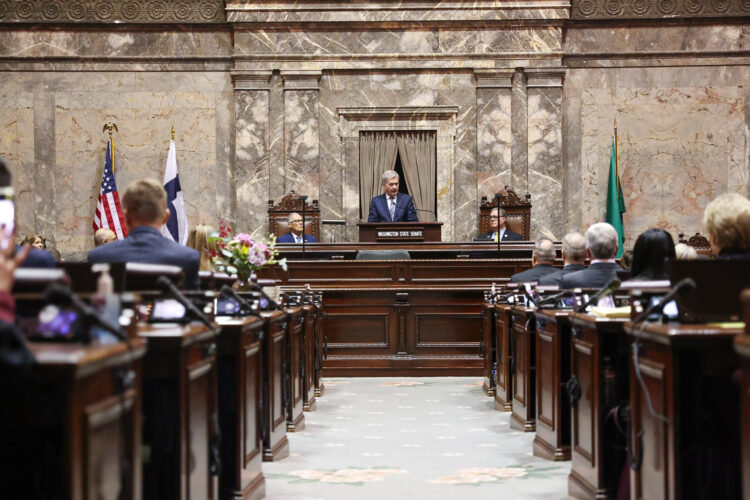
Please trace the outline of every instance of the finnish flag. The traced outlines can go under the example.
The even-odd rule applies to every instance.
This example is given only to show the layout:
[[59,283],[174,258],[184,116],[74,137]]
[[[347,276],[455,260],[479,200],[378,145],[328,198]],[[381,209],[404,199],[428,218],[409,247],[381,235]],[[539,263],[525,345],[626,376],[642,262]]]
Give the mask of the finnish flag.
[[164,185],[167,195],[167,206],[170,211],[170,217],[166,224],[162,228],[163,235],[183,245],[186,245],[188,234],[188,226],[183,195],[178,175],[175,141],[173,139],[170,144],[164,179]]

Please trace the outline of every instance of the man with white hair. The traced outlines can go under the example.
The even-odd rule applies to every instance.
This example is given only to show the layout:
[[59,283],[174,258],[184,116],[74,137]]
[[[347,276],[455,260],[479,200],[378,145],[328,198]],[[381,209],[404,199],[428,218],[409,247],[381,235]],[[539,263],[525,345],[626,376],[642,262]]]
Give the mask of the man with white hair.
[[535,247],[532,256],[532,268],[511,276],[510,281],[515,283],[526,282],[536,282],[541,278],[552,273],[558,272],[558,268],[554,267],[554,262],[556,254],[553,242],[548,239],[540,239],[535,243]]
[[368,222],[417,222],[418,219],[411,195],[403,193],[399,193],[399,177],[398,173],[392,170],[387,170],[382,175],[382,183],[384,194],[377,196],[372,199],[370,204]]
[[586,257],[586,244],[584,236],[577,232],[571,232],[564,236],[562,242],[562,256],[564,264],[563,269],[547,275],[539,279],[538,285],[555,285],[559,286],[563,276],[586,269],[584,264]]
[[587,269],[571,273],[563,276],[560,282],[560,288],[568,289],[573,288],[601,288],[616,276],[618,268],[615,259],[618,249],[618,235],[613,226],[604,222],[594,224],[586,231],[585,238],[587,255],[590,260],[590,265]]

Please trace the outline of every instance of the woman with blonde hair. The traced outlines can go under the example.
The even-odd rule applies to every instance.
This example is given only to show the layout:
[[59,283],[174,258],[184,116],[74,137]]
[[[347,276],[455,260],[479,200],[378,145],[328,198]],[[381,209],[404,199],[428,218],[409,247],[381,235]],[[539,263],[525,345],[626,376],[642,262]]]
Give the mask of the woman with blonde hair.
[[193,227],[189,233],[186,245],[187,246],[196,250],[201,254],[199,270],[202,271],[213,271],[213,267],[208,254],[215,249],[215,244],[209,243],[208,239],[211,234],[215,232],[210,226],[204,224],[200,224]]
[[726,193],[718,197],[709,203],[704,212],[703,224],[707,232],[710,245],[714,256],[720,258],[750,258],[750,200],[737,193]]
[[22,242],[22,245],[28,243],[34,248],[41,250],[46,249],[46,241],[41,235],[33,234],[28,234]]

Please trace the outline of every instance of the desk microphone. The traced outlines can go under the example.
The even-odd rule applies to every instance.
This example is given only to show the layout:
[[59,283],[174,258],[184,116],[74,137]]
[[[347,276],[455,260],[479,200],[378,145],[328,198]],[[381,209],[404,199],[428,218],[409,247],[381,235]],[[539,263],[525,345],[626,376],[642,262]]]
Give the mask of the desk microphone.
[[173,284],[169,278],[165,276],[160,276],[157,281],[157,285],[166,293],[170,295],[181,304],[185,307],[186,311],[201,322],[205,324],[208,328],[213,329],[214,325],[203,312],[198,309],[192,302],[183,295],[177,287]]
[[245,307],[247,311],[249,311],[248,315],[258,316],[259,315],[253,312],[254,308],[253,305],[238,294],[230,287],[227,285],[223,285],[219,292],[223,295],[228,296],[238,302],[241,306]]
[[281,309],[281,306],[274,300],[265,293],[262,286],[256,283],[253,283],[251,288],[252,290],[260,293],[263,298],[267,301],[270,309]]
[[106,319],[101,317],[93,307],[83,301],[73,293],[69,287],[58,283],[53,283],[44,291],[44,297],[47,302],[63,307],[70,306],[87,320],[123,341],[127,341],[126,335],[119,326],[112,323]]
[[572,290],[565,290],[558,293],[544,298],[537,303],[538,308],[549,303],[554,303],[558,300],[568,296],[572,295]]
[[632,323],[638,323],[645,320],[650,315],[656,312],[661,312],[666,305],[673,300],[676,296],[696,289],[696,282],[691,278],[684,278],[671,288],[668,293],[661,298],[659,302],[649,307],[638,316]]
[[601,298],[607,295],[611,294],[619,289],[621,285],[621,280],[616,277],[611,280],[601,289],[595,294],[584,304],[581,307],[577,308],[576,312],[585,312],[586,308],[595,303]]

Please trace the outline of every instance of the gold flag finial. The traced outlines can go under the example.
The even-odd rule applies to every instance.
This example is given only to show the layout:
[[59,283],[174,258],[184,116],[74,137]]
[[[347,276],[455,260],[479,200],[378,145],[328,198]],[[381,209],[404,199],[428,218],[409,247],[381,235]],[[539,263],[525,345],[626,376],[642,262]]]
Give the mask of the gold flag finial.
[[108,131],[108,132],[111,137],[113,133],[113,129],[115,131],[119,131],[117,126],[116,124],[112,122],[113,123],[105,123],[102,131]]
[[175,136],[175,132],[174,125],[172,125],[171,132],[171,140],[174,141]]
[[617,126],[617,121],[615,116],[614,121],[614,127],[616,130]]

